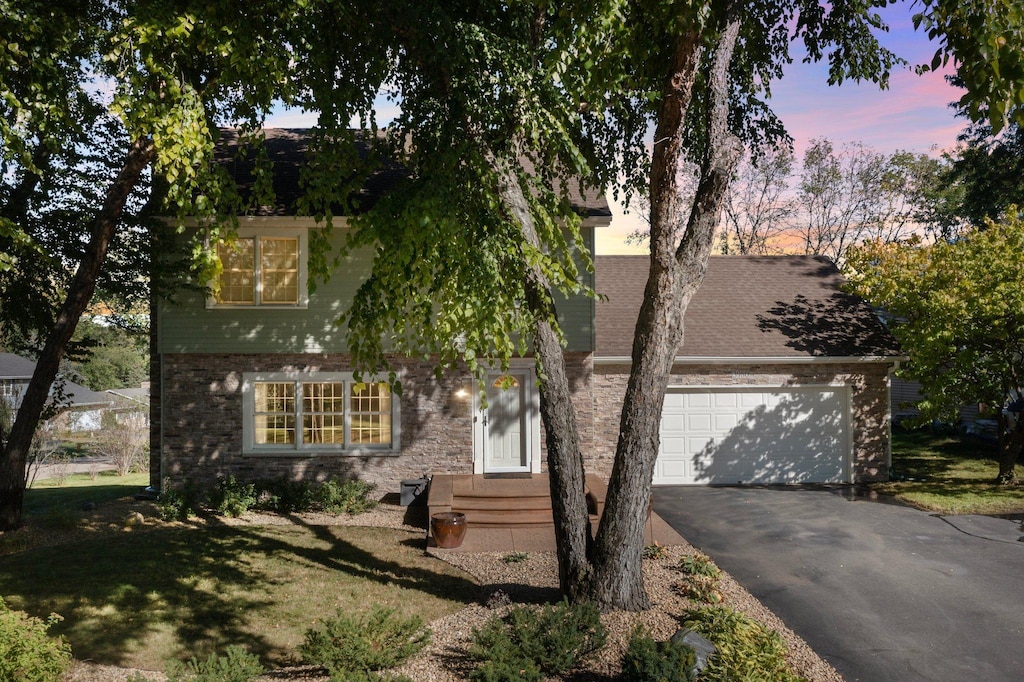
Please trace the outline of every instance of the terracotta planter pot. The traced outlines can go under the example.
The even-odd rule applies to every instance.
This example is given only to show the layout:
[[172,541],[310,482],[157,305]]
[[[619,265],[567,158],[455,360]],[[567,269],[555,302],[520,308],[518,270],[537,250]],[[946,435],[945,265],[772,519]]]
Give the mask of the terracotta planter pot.
[[437,546],[444,549],[460,547],[464,539],[467,527],[467,522],[465,514],[458,512],[439,512],[431,515],[431,533]]

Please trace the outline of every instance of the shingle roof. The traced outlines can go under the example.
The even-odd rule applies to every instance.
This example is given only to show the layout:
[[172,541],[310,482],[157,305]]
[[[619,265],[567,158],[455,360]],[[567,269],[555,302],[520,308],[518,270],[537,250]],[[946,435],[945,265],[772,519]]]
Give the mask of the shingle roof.
[[[296,202],[303,194],[300,179],[301,168],[307,163],[310,151],[311,131],[307,129],[264,128],[263,132],[268,156],[273,163],[273,183],[276,199],[274,206],[261,206],[256,215],[297,215]],[[237,153],[239,140],[237,129],[221,129],[221,137],[215,152],[215,158],[235,180],[243,197],[250,195],[254,184],[253,172],[256,160],[251,154],[239,159]],[[406,176],[406,170],[398,164],[387,162],[384,167],[374,172],[346,207],[335,207],[336,213],[345,215],[367,210],[382,196]],[[603,194],[591,192],[589,197],[582,194],[578,182],[570,181],[568,190],[574,208],[581,214],[588,217],[611,217],[611,212]],[[369,142],[361,140],[356,142],[356,149],[362,159],[369,151]]]
[[[839,290],[844,278],[827,258],[811,256],[712,256],[704,281],[688,306],[684,322],[684,342],[676,357],[694,358],[900,357],[901,353],[896,341],[863,300]],[[634,329],[648,274],[648,256],[600,256],[595,259],[596,290],[608,298],[596,304],[596,357],[627,357],[631,355]]]
[[[31,379],[35,369],[36,363],[29,359],[10,353],[0,353],[0,379]],[[111,403],[113,399],[108,395],[102,392],[97,392],[67,379],[64,383],[64,392],[69,400],[71,406],[76,407],[91,405],[103,405]]]
[[35,362],[12,353],[0,353],[0,378],[4,379],[27,378],[31,377],[35,368]]

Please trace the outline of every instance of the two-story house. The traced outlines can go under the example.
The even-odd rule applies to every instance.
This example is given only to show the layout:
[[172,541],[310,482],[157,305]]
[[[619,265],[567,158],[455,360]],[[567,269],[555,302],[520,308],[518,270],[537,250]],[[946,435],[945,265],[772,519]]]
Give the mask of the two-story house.
[[[309,234],[318,227],[312,218],[295,215],[299,170],[307,157],[304,131],[267,129],[266,147],[275,169],[276,206],[240,220],[238,247],[220,252],[223,267],[217,296],[179,291],[174,302],[160,301],[155,319],[157,346],[152,380],[153,478],[211,483],[218,476],[321,479],[336,474],[357,476],[396,491],[401,479],[441,473],[538,473],[546,466],[534,358],[518,359],[507,373],[489,373],[483,390],[469,374],[455,370],[436,380],[431,360],[395,358],[404,391],[399,399],[383,381],[353,378],[345,329],[335,323],[370,270],[370,252],[353,253],[328,282],[308,291]],[[888,469],[889,427],[888,380],[900,351],[865,304],[839,291],[840,275],[826,260],[798,257],[774,258],[716,257],[686,317],[687,332],[666,402],[656,483],[849,481],[885,478]],[[598,257],[593,285],[609,299],[597,303],[583,296],[556,302],[567,344],[565,354],[588,472],[608,475],[613,457],[637,311],[646,276],[646,257]],[[576,193],[573,206],[583,217],[583,240],[592,251],[595,231],[608,225],[612,215],[603,197],[588,198]],[[245,164],[224,154],[240,185],[253,181]],[[387,179],[377,178],[371,192],[387,192]],[[336,238],[343,238],[344,222],[335,225]]]

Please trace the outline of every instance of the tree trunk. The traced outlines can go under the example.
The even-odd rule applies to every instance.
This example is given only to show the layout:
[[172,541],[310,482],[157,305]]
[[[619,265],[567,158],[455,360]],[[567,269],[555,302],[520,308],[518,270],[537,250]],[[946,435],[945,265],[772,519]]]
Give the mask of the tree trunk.
[[152,142],[146,138],[140,138],[131,145],[122,169],[106,194],[100,211],[94,223],[90,239],[78,268],[68,289],[68,294],[40,355],[0,460],[0,530],[11,530],[21,525],[27,455],[34,434],[67,345],[95,290],[97,277],[127,198],[136,185],[142,172],[154,157]]
[[[534,334],[534,346],[540,373],[540,408],[546,436],[546,446],[561,591],[572,602],[588,598],[591,569],[588,556],[591,535],[585,495],[584,467],[579,445],[578,424],[566,374],[562,347],[551,323],[556,317],[548,280],[538,265],[528,265],[525,275],[526,304],[537,319]],[[524,243],[538,251],[541,247],[531,211],[515,171],[507,161],[491,158],[498,173],[500,194],[511,218],[520,226]]]
[[650,607],[641,572],[643,540],[655,459],[658,451],[661,410],[672,366],[683,337],[683,319],[687,305],[703,279],[729,182],[742,154],[742,144],[728,129],[729,94],[728,71],[739,30],[739,21],[731,12],[715,46],[710,75],[709,148],[684,233],[677,247],[672,238],[683,213],[678,181],[686,117],[699,54],[697,35],[678,37],[673,66],[659,114],[651,172],[651,261],[648,280],[635,331],[631,368],[620,423],[620,433],[604,513],[595,543],[593,597],[601,606],[637,610]]
[[1012,421],[1001,411],[998,418],[999,438],[999,454],[998,461],[999,469],[996,483],[1000,485],[1017,485],[1019,481],[1016,476],[1015,468],[1024,444],[1024,413],[1017,413]]

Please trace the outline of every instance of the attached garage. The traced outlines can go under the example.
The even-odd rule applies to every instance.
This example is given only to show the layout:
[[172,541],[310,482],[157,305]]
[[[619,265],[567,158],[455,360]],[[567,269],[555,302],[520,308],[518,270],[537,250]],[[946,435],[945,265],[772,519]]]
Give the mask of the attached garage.
[[[655,484],[731,484],[860,483],[887,479],[890,465],[890,381],[893,370],[904,358],[894,338],[866,303],[844,290],[842,274],[826,258],[806,256],[712,256],[703,282],[685,309],[683,341],[674,359],[660,422],[660,445],[653,478]],[[644,256],[598,256],[595,260],[596,290],[605,297],[596,302],[593,388],[594,402],[594,451],[587,466],[600,474],[610,471],[619,435],[621,413],[632,360],[633,337],[651,262]]]
[[661,444],[654,474],[654,484],[759,484],[849,482],[850,437],[848,388],[843,386],[820,386],[791,388],[699,386],[670,388],[666,396],[661,422]]

